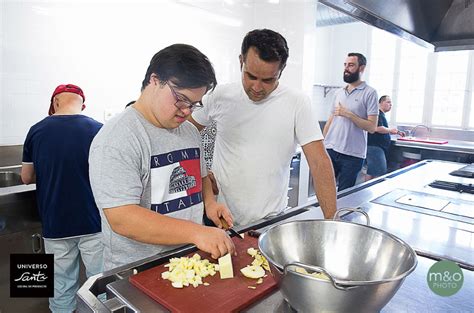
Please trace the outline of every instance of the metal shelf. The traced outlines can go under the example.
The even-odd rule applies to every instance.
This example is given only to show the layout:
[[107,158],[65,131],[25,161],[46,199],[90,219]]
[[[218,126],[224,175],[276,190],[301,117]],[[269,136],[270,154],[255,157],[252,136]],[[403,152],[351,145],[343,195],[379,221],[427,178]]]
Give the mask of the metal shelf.
[[335,89],[344,88],[341,86],[334,86],[318,84],[314,84],[314,86],[320,87],[324,88],[324,97],[326,97],[330,90]]

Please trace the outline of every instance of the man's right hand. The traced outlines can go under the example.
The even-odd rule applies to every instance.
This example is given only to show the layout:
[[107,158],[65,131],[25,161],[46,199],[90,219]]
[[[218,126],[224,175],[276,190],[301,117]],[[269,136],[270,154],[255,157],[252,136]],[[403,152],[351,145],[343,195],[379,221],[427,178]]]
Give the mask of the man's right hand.
[[229,253],[234,254],[235,252],[235,247],[233,242],[224,230],[215,227],[211,227],[203,226],[202,231],[200,231],[195,235],[195,239],[193,243],[197,246],[197,248],[205,252],[210,253],[212,258],[217,259]]
[[351,113],[348,109],[339,102],[337,106],[335,106],[334,112],[334,116],[337,116],[348,117],[348,114]]

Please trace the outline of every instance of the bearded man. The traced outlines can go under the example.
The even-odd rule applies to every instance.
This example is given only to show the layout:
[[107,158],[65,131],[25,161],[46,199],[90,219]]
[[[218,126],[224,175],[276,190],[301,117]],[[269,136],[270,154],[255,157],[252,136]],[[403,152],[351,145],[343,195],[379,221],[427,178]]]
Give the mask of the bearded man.
[[336,91],[334,100],[332,113],[327,122],[324,128],[323,133],[325,137],[325,145],[332,162],[337,182],[338,191],[346,189],[355,185],[356,179],[366,157],[367,145],[367,134],[375,132],[378,120],[378,98],[376,90],[365,83],[361,78],[367,63],[365,56],[359,53],[349,53],[344,64],[344,72],[343,77],[347,85]]

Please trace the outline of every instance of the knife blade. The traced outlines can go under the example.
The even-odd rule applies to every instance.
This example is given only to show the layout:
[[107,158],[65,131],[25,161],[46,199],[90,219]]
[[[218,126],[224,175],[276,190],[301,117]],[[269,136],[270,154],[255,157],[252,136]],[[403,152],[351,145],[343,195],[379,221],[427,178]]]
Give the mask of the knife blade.
[[226,221],[223,217],[220,217],[220,220],[222,224],[224,229],[227,231],[229,231],[231,235],[235,236],[243,240],[244,239],[243,236],[233,229],[234,228],[229,227],[228,223]]

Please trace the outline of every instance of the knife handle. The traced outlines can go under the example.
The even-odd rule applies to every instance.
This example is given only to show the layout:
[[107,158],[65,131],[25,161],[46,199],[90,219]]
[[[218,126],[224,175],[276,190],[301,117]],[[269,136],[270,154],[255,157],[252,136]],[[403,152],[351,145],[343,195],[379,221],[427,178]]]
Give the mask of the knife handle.
[[225,219],[224,219],[221,215],[220,220],[224,229],[226,230],[230,228],[228,224]]

